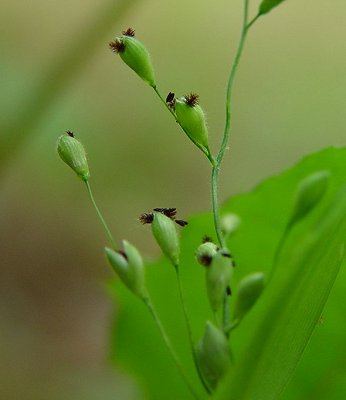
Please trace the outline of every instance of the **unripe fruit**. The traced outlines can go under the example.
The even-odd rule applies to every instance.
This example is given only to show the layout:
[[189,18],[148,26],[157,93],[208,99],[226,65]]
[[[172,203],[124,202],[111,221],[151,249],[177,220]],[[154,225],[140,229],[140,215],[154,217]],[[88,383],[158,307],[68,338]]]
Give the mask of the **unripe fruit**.
[[105,248],[106,257],[116,273],[122,281],[128,288],[131,291],[136,295],[143,299],[147,298],[147,290],[145,284],[145,272],[142,258],[135,246],[124,240],[123,243],[123,251],[116,251],[110,248]]
[[230,368],[231,362],[230,352],[228,343],[224,333],[209,321],[207,321],[205,331],[203,336],[196,346],[195,353],[199,370],[204,380],[212,390],[215,390],[219,382],[228,370]]
[[205,242],[200,245],[197,249],[196,253],[195,254],[197,260],[201,265],[206,266],[210,266],[211,263],[214,256],[217,254],[218,250],[218,246],[215,244],[211,242]]
[[190,94],[190,95],[182,97],[176,100],[175,105],[175,110],[178,122],[192,141],[205,149],[209,149],[208,138],[208,130],[206,124],[205,115],[202,109],[198,103],[198,95],[194,94]]
[[249,312],[256,302],[260,296],[265,286],[265,276],[262,272],[257,272],[249,275],[242,279],[239,284],[237,289],[234,309],[233,318],[233,323],[239,323],[242,318]]
[[170,260],[175,267],[179,266],[179,261],[180,247],[178,235],[175,223],[172,219],[160,212],[154,211],[153,214],[153,219],[151,223],[152,231],[154,236],[162,251]]
[[218,252],[213,258],[210,266],[206,268],[206,282],[208,298],[212,309],[215,314],[218,311],[222,305],[226,291],[229,285],[233,270],[231,258],[222,254],[221,252]]
[[227,236],[229,236],[236,232],[241,222],[241,220],[239,216],[235,214],[231,213],[226,213],[228,214],[223,215],[221,219],[221,228],[223,233]]
[[309,175],[301,181],[298,187],[297,192],[294,208],[292,214],[289,224],[290,226],[297,222],[304,217],[317,205],[324,195],[327,190],[330,176],[330,171],[320,171]]
[[156,87],[154,71],[151,61],[150,55],[145,47],[138,39],[134,37],[134,30],[130,28],[127,31],[123,32],[123,35],[115,38],[115,40],[109,43],[109,46],[112,51],[119,54],[123,61],[133,70],[146,82],[152,87]]
[[71,167],[80,178],[84,181],[88,181],[90,174],[85,151],[83,146],[78,140],[74,138],[73,133],[67,130],[66,134],[61,135],[58,139],[57,144],[57,150],[60,157],[65,163]]

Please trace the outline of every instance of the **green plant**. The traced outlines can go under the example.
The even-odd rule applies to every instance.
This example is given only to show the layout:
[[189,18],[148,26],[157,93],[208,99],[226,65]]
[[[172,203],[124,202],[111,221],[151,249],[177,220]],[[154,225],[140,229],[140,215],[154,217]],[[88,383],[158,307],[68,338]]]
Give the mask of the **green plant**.
[[[71,133],[58,139],[58,150],[60,155],[85,183],[94,206],[110,240],[111,247],[105,250],[108,261],[126,287],[142,301],[152,316],[179,372],[190,393],[182,391],[180,396],[200,399],[209,396],[218,399],[276,399],[281,395],[296,367],[318,321],[343,259],[346,230],[346,191],[337,189],[344,183],[344,175],[336,166],[336,161],[344,157],[344,151],[333,151],[333,158],[322,153],[261,187],[247,198],[236,198],[221,211],[218,199],[218,177],[231,132],[231,100],[234,81],[248,32],[257,20],[284,0],[263,0],[256,16],[250,20],[248,14],[249,0],[244,0],[243,25],[239,44],[227,85],[225,126],[221,145],[216,157],[209,148],[208,130],[198,96],[193,93],[177,98],[171,91],[165,99],[159,91],[149,53],[130,28],[110,43],[110,49],[119,54],[125,63],[151,87],[191,141],[206,157],[211,167],[212,205],[212,225],[209,216],[193,219],[180,239],[177,233],[177,225],[184,227],[187,223],[176,218],[176,208],[154,208],[152,212],[141,214],[140,221],[144,224],[151,224],[153,235],[175,272],[190,350],[178,355],[153,304],[152,293],[158,298],[161,292],[161,309],[168,304],[165,291],[171,293],[170,270],[166,278],[163,266],[155,285],[147,283],[144,274],[150,270],[144,267],[140,252],[128,242],[123,241],[123,249],[119,249],[93,198],[84,151],[80,146],[66,146],[70,142],[74,144],[76,140]],[[203,303],[197,317],[191,315],[191,296],[187,302],[182,280],[185,266],[194,264],[193,255],[204,268],[205,292],[194,290],[194,296]],[[263,252],[266,256],[259,262],[249,257],[247,272],[240,263],[244,276],[237,286],[233,277],[235,264],[229,248],[237,255],[251,253],[263,236],[269,243]],[[258,217],[264,213],[280,221],[273,234],[260,217],[254,238],[243,236],[252,213]],[[137,321],[142,338],[153,348],[153,343],[148,337],[151,333],[142,316],[142,309],[132,309],[132,321]],[[120,326],[120,341],[122,328],[129,338],[135,358],[138,354],[129,321]],[[284,191],[289,199],[296,190],[296,199],[290,204],[285,204],[285,209],[293,211],[284,216],[274,206],[283,205],[286,199],[279,198]],[[238,349],[233,337],[240,330],[245,333],[247,350]],[[151,398],[169,398],[161,388],[151,388]],[[195,339],[194,330],[207,320],[205,329],[199,340]],[[216,234],[217,244],[207,237],[198,242],[203,234],[211,232],[211,224]],[[152,376],[143,367],[142,372],[150,382]],[[204,296],[209,302],[211,317],[206,310]],[[190,273],[195,283],[201,279],[200,272],[197,277]],[[283,232],[279,240],[275,239],[276,232]],[[195,376],[191,372],[191,359],[195,368]],[[181,332],[181,326],[177,322],[176,333]],[[256,313],[250,312],[257,302]],[[197,374],[202,387],[197,386]],[[237,351],[237,361],[232,355]],[[286,185],[285,190],[279,185]],[[245,329],[250,326],[250,333]]]

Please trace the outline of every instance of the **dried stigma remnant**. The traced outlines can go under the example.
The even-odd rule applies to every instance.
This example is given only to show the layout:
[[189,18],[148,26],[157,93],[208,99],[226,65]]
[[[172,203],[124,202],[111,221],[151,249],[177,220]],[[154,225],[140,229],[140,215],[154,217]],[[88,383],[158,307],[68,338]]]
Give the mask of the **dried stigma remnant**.
[[185,100],[186,104],[192,107],[196,106],[198,104],[199,100],[199,95],[194,93],[191,93],[185,96]]
[[174,219],[176,215],[177,211],[176,208],[154,208],[153,210],[161,213],[172,219]]
[[135,30],[132,28],[130,27],[126,30],[122,31],[122,33],[124,36],[128,36],[133,37],[135,36]]
[[173,92],[169,92],[166,98],[166,103],[170,108],[174,108],[175,106],[175,94]]
[[202,243],[206,243],[209,242],[213,243],[213,241],[211,237],[207,235],[204,235],[202,239]]
[[143,225],[146,224],[151,224],[153,221],[153,213],[144,213],[140,215],[139,220]]
[[117,38],[113,41],[109,42],[109,47],[113,52],[118,54],[123,52],[125,49],[125,45],[121,39],[119,38]]
[[175,221],[179,226],[184,227],[188,224],[188,222],[183,220],[175,220]]
[[[164,215],[172,220],[182,227],[186,226],[188,223],[187,221],[181,220],[180,219],[176,220],[175,217],[177,212],[176,208],[154,208],[153,210],[154,212],[158,212]],[[139,219],[142,224],[150,224],[152,223],[154,218],[154,214],[152,213],[144,213],[140,215]]]
[[68,130],[67,132],[66,130],[66,134],[71,137],[74,137],[74,133],[73,132]]
[[[120,53],[124,51],[125,49],[125,44],[124,39],[123,41],[121,37],[117,37],[114,41],[109,42],[109,48],[115,53]],[[130,37],[134,37],[135,35],[135,31],[133,28],[129,28],[126,30],[122,31],[122,35],[125,36]]]

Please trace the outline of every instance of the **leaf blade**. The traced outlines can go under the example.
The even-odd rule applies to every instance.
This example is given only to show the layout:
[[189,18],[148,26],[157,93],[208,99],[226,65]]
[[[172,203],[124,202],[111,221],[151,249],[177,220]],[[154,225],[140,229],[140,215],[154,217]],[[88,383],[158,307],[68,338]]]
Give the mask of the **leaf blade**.
[[[263,302],[260,317],[260,322],[254,333],[247,352],[241,361],[219,393],[218,399],[236,400],[277,400],[286,386],[294,371],[314,330],[338,273],[343,259],[346,233],[346,189],[336,195],[335,199],[331,202],[318,226],[314,225],[308,232],[303,232],[300,244],[294,249],[292,247],[285,251],[291,256],[281,261],[281,268],[286,268],[287,273],[279,275],[278,279],[273,279],[272,284],[265,294],[266,298]],[[325,240],[333,234],[333,240]],[[316,293],[315,287],[320,288]]]
[[272,9],[276,7],[284,1],[286,0],[263,0],[259,8],[259,15],[263,15],[269,13]]

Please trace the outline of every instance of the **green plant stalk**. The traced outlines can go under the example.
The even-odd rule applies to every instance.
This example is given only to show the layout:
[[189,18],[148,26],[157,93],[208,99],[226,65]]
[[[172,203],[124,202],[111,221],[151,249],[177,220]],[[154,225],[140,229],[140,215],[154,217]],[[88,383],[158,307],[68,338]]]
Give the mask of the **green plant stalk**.
[[161,321],[151,300],[148,296],[147,298],[143,299],[145,304],[153,318],[158,328],[166,346],[180,374],[186,385],[193,396],[197,400],[201,399],[200,398],[193,386],[182,365],[171,343]]
[[242,31],[236,55],[233,62],[227,84],[226,101],[226,109],[225,124],[222,142],[219,152],[216,158],[216,161],[212,169],[212,202],[215,228],[219,242],[222,247],[225,247],[225,240],[222,234],[220,223],[220,215],[218,199],[218,180],[220,168],[229,140],[231,132],[231,103],[233,87],[236,74],[240,60],[244,47],[246,36],[250,27],[254,21],[248,25],[248,8],[249,0],[244,0],[244,11]]
[[227,338],[229,338],[229,334],[226,329],[227,323],[229,323],[230,315],[230,306],[229,301],[230,299],[228,294],[226,293],[224,297],[223,308],[223,329],[225,334]]
[[196,356],[195,349],[195,345],[192,334],[191,324],[187,311],[186,304],[182,287],[181,279],[180,278],[179,265],[175,265],[174,267],[176,272],[177,281],[180,300],[183,312],[185,322],[188,334],[189,343],[190,345],[194,363],[199,377],[201,382],[203,386],[209,395],[211,393],[209,388],[203,377],[200,372],[197,361]]
[[179,266],[175,266],[175,268],[177,280],[179,295],[180,300],[183,311],[185,321],[188,333],[188,336],[192,351],[193,349],[194,351],[194,341],[193,341],[191,325],[189,317],[187,312],[185,299],[184,296],[182,287],[181,278],[180,280]]
[[[242,29],[237,51],[233,62],[227,84],[226,101],[226,109],[225,124],[222,142],[217,156],[212,168],[211,180],[212,190],[212,205],[214,224],[217,237],[221,247],[227,249],[226,241],[221,229],[220,216],[220,212],[218,196],[218,181],[221,164],[226,150],[227,148],[231,132],[231,104],[233,87],[236,74],[243,51],[246,37],[249,30],[253,23],[257,20],[258,16],[248,23],[248,18],[249,0],[245,0],[244,5],[243,22]],[[229,313],[227,312],[228,304],[227,294],[225,293],[223,320],[224,329],[229,326]]]
[[268,278],[267,285],[271,281],[278,263],[280,255],[282,251],[288,237],[292,227],[292,224],[288,223],[285,228],[276,247]]
[[116,249],[116,246],[115,241],[111,232],[103,216],[98,207],[93,195],[89,181],[85,181],[88,192],[92,203],[94,208],[103,227],[108,237],[113,248],[114,249]]

